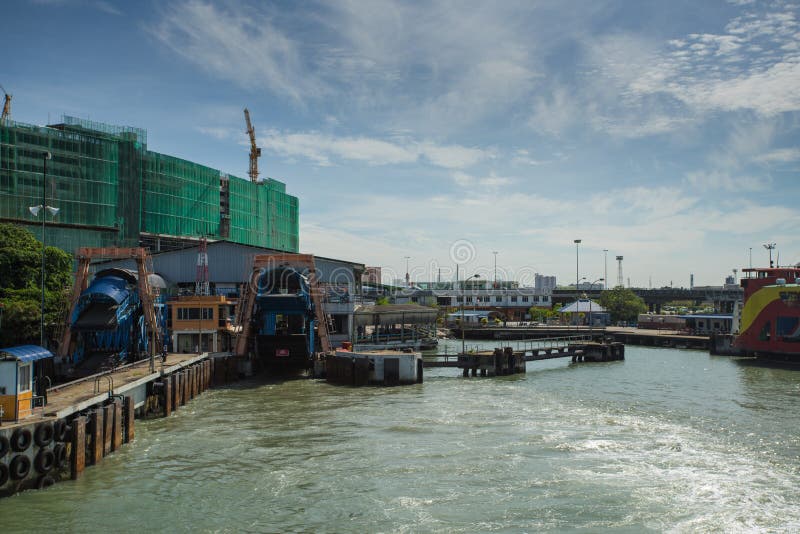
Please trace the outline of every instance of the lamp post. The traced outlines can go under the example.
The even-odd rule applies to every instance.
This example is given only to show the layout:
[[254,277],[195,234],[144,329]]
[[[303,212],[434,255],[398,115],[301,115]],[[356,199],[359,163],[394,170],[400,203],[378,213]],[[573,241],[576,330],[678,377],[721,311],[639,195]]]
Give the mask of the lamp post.
[[410,256],[403,256],[406,261],[406,273],[405,277],[406,281],[406,287],[410,287],[409,263]]
[[605,282],[607,279],[607,255],[608,249],[603,249],[604,255],[604,285],[604,289],[607,289],[607,284],[605,284]]
[[478,278],[481,276],[478,274],[474,274],[464,280],[464,284],[462,287],[461,317],[461,323],[462,345],[462,355],[466,354],[465,347],[465,323],[464,310],[465,302],[466,286],[466,282],[474,278]]
[[48,212],[55,218],[60,209],[52,206],[47,206],[46,199],[47,173],[47,161],[52,158],[50,151],[41,153],[43,160],[42,201],[41,205],[29,207],[29,211],[37,218],[41,212],[42,220],[42,243],[41,266],[41,292],[40,315],[40,346],[45,347],[44,325],[45,303],[45,271],[46,267],[45,260],[46,238],[46,216]]
[[771,269],[773,267],[772,252],[776,247],[776,243],[767,243],[769,244],[764,244],[763,247],[769,251],[769,265]]
[[583,241],[580,239],[575,239],[574,242],[576,246],[576,291],[578,291],[579,287],[579,244]]

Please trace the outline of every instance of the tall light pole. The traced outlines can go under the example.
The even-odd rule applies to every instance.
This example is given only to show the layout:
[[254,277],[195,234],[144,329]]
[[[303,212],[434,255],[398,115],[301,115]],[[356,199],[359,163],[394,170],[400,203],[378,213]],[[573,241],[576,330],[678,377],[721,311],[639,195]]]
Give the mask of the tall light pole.
[[575,239],[574,242],[576,245],[576,292],[579,288],[579,244],[583,241],[580,239]]
[[773,268],[772,252],[776,247],[776,243],[767,243],[769,244],[764,244],[763,247],[769,251],[769,264],[770,268]]
[[403,256],[406,261],[406,276],[405,274],[407,288],[408,287],[410,287],[409,263],[409,262],[410,256]]
[[[752,269],[752,247],[749,247],[749,268]],[[748,274],[748,278],[751,277],[751,273],[749,271]]]
[[497,257],[498,251],[493,251],[494,257],[494,288],[497,288]]
[[604,288],[607,289],[607,285],[605,282],[607,279],[607,255],[608,249],[603,249],[604,255]]
[[45,303],[45,271],[46,267],[45,260],[46,238],[46,214],[49,212],[54,218],[60,209],[52,206],[47,206],[46,199],[47,173],[47,161],[52,158],[50,151],[42,153],[43,163],[42,198],[41,205],[29,207],[29,211],[37,218],[41,212],[42,220],[42,243],[41,266],[41,292],[40,315],[40,346],[45,347],[44,325]]
[[461,311],[461,323],[462,345],[462,354],[466,354],[465,347],[465,327],[464,308],[465,304],[466,284],[469,280],[474,278],[478,278],[481,276],[479,274],[475,274],[465,279],[462,288]]

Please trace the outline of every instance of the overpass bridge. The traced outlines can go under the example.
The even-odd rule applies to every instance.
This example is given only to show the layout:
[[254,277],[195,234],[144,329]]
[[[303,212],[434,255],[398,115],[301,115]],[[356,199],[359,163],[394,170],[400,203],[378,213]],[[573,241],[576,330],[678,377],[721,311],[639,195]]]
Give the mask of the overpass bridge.
[[[662,288],[656,289],[630,288],[636,295],[643,299],[650,312],[660,313],[662,305],[675,301],[691,301],[697,305],[708,302],[713,303],[715,310],[721,313],[732,313],[736,302],[743,302],[743,289],[738,286],[728,285],[726,286],[707,286],[691,288]],[[586,297],[595,300],[599,299],[603,291],[599,289],[587,290],[563,289],[554,289],[551,297],[553,305],[558,304],[567,304],[573,302],[578,298]]]

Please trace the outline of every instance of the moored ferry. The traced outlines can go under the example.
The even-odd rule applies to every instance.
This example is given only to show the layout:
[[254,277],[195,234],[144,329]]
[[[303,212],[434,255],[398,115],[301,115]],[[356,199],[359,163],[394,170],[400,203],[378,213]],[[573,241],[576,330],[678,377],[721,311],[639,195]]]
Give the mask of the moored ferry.
[[741,280],[741,285],[744,289],[744,303],[741,313],[739,333],[733,345],[743,354],[762,358],[800,362],[800,267],[796,267],[756,268],[742,269],[749,276]]

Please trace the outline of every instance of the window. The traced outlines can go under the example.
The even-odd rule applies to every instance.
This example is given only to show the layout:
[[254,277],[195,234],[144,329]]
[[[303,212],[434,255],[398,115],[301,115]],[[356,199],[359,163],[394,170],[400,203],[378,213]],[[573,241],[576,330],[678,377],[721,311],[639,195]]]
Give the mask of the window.
[[31,363],[19,366],[18,371],[18,392],[25,392],[30,390],[31,378]]
[[527,296],[523,296],[522,298],[522,302],[529,302],[529,297]]
[[463,302],[463,297],[459,296],[460,297],[456,297],[456,302],[460,303]]
[[500,296],[496,296],[495,298],[495,302],[502,302],[502,297]]
[[[178,308],[178,320],[200,320],[201,316],[200,314],[201,310],[200,308]],[[203,308],[203,318],[207,318],[205,313],[208,311],[209,319],[211,315],[211,308]]]
[[468,297],[466,297],[466,302],[471,303],[472,301],[472,297],[470,296]]
[[202,311],[202,318],[208,320],[214,319],[213,318],[213,308],[203,308]]
[[539,301],[539,296],[534,296],[533,299],[533,301],[538,303]]
[[517,302],[517,298],[516,296],[512,296],[510,300],[511,300],[511,302],[515,303]]

